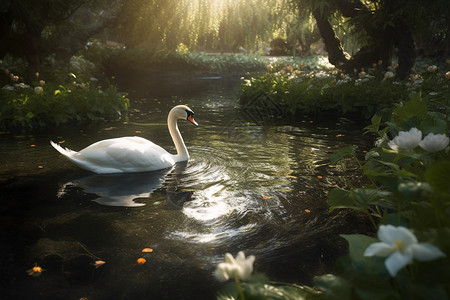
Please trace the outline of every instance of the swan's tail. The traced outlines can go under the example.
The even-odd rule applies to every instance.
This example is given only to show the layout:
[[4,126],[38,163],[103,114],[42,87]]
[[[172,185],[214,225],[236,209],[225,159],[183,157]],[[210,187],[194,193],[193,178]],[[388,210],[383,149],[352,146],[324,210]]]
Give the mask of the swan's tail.
[[59,145],[60,144],[55,143],[52,141],[50,141],[50,144],[59,152],[63,155],[70,158],[73,155],[77,153],[77,152],[74,151],[67,148],[64,148]]

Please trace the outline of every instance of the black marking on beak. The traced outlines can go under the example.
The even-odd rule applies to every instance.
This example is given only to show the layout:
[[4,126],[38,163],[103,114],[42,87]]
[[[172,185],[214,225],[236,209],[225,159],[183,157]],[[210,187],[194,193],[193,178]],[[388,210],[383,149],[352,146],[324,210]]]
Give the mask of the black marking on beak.
[[193,112],[189,110],[185,110],[187,114],[187,120],[196,126],[198,126],[198,123],[194,120],[193,116],[194,114]]

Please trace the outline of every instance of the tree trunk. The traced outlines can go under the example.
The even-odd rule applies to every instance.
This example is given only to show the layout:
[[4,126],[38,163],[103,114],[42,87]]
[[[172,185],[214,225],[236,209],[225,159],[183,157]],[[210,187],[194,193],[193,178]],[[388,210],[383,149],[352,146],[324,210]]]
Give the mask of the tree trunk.
[[411,31],[409,27],[401,20],[395,23],[395,30],[396,38],[398,45],[398,62],[399,66],[397,72],[397,76],[401,79],[407,78],[410,73],[411,69],[414,65],[415,61],[415,46]]
[[316,20],[317,25],[320,33],[323,39],[326,49],[328,53],[328,58],[329,62],[339,68],[344,67],[347,61],[343,48],[331,25],[328,20],[327,16],[325,14],[321,13],[319,9],[315,9],[313,12],[313,15]]
[[25,80],[26,82],[30,83],[34,80],[36,80],[36,73],[40,73],[41,69],[41,53],[42,45],[41,34],[42,28],[33,27],[29,29],[28,33],[24,35],[21,40],[22,47],[24,54],[26,60],[28,64],[27,72]]
[[[360,51],[350,58],[345,52],[328,19],[329,12],[321,12],[318,7],[312,12],[328,52],[328,56],[329,62],[338,68],[350,73],[355,69],[359,70],[364,67],[369,67],[380,61],[385,68],[391,65],[394,43],[396,42],[398,46],[399,67],[397,71],[397,76],[402,79],[406,78],[414,64],[415,60],[415,47],[411,29],[408,25],[408,16],[402,15],[393,15],[392,12],[402,11],[398,4],[395,0],[386,0],[380,10],[385,11],[379,14],[385,18],[378,19],[378,23],[365,22],[361,25],[369,38],[368,44],[360,49]],[[366,7],[359,2],[354,2],[347,0],[334,0],[333,2],[337,8],[345,17],[356,18],[362,15],[370,15]],[[392,27],[387,24],[393,24]]]

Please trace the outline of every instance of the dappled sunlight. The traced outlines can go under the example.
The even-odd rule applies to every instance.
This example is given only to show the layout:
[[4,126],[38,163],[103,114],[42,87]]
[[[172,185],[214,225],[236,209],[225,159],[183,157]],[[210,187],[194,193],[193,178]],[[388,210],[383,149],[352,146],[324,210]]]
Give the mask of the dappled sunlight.
[[196,193],[196,200],[192,201],[184,206],[183,211],[188,218],[192,218],[199,221],[204,222],[208,222],[226,215],[230,214],[234,209],[238,209],[237,203],[232,203],[235,205],[231,205],[225,202],[232,194],[227,194],[227,192],[223,191],[225,187],[219,183],[207,188],[201,191]]

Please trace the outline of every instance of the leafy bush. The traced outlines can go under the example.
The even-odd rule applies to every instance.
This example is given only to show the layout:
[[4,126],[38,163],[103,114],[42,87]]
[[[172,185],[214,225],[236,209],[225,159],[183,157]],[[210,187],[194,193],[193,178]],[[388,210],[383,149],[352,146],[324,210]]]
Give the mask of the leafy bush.
[[267,62],[266,60],[257,55],[230,54],[222,55],[212,55],[202,52],[191,53],[184,47],[180,47],[175,51],[171,51],[163,50],[153,53],[143,49],[124,49],[115,53],[108,58],[103,63],[107,73],[119,75],[125,73],[129,73],[148,74],[164,72],[169,73],[175,72],[206,73],[222,73],[255,71],[264,69]]
[[356,113],[367,119],[376,113],[380,113],[386,108],[391,107],[400,100],[405,100],[411,92],[422,91],[425,96],[440,102],[450,100],[449,86],[444,75],[440,72],[426,70],[422,73],[417,72],[411,75],[410,80],[406,81],[395,80],[395,67],[390,71],[385,72],[377,65],[366,71],[356,72],[352,74],[341,73],[336,70],[319,70],[304,63],[295,62],[290,65],[270,64],[266,73],[250,74],[249,78],[243,78],[241,86],[240,99],[243,104],[250,102],[258,95],[263,92],[283,108],[285,112],[293,114],[300,112],[315,114],[320,111],[331,110],[344,114],[349,113]]
[[115,87],[111,85],[105,88],[98,86],[97,79],[93,78],[87,83],[78,83],[75,81],[70,84],[63,84],[45,83],[41,80],[41,85],[37,84],[33,87],[23,83],[8,84],[3,86],[0,90],[0,128],[5,129],[29,129],[62,124],[76,121],[97,120],[105,118],[117,119],[122,113],[126,111],[129,105],[129,100],[124,93],[119,93]]
[[[103,72],[93,61],[101,59],[102,54],[111,53],[116,50],[94,43],[86,50],[72,57],[68,68],[71,73],[67,73],[66,68],[51,68],[45,67],[42,74],[37,73],[32,83],[26,84],[23,77],[18,75],[26,71],[26,65],[20,60],[7,56],[0,63],[0,130],[31,129],[62,124],[72,122],[98,120],[106,118],[111,119],[118,119],[129,108],[129,100],[126,94],[118,92],[116,87],[104,79]],[[93,75],[99,75],[100,80]],[[92,61],[85,57],[89,57]]]
[[[328,280],[326,292],[330,296],[336,296],[344,290],[337,291],[336,284],[339,280],[346,282],[347,293],[356,294],[363,298],[370,297],[374,298],[387,297],[443,299],[448,297],[450,285],[449,259],[450,251],[450,190],[447,182],[450,177],[450,160],[448,142],[449,119],[447,114],[431,109],[437,105],[423,99],[420,94],[414,94],[409,101],[402,102],[390,111],[383,127],[382,116],[375,115],[372,119],[372,124],[366,127],[366,132],[378,135],[377,146],[367,153],[365,162],[361,168],[372,184],[363,188],[353,188],[349,190],[337,188],[330,191],[329,198],[331,209],[348,208],[364,212],[377,220],[376,224],[403,226],[411,229],[419,241],[429,242],[439,247],[447,257],[427,262],[414,261],[394,275],[387,274],[381,260],[367,257],[364,249],[378,240],[361,235],[344,236],[350,247],[350,255],[339,262],[338,275]],[[348,148],[342,150],[331,157],[332,163],[336,163],[344,156],[353,154],[352,149]],[[417,135],[419,144],[415,144],[413,135]],[[315,281],[320,284],[325,278],[321,277]],[[391,142],[387,136],[395,137]],[[429,143],[434,138],[433,145]]]

